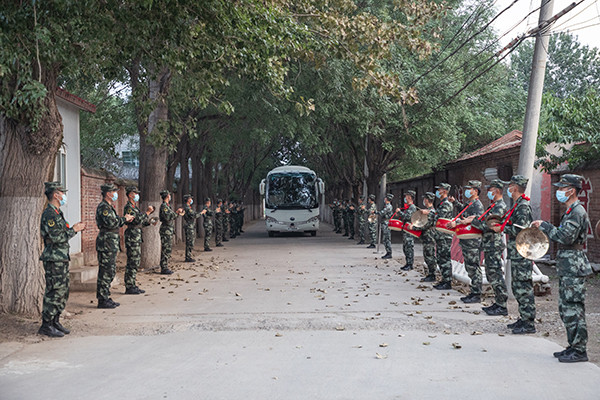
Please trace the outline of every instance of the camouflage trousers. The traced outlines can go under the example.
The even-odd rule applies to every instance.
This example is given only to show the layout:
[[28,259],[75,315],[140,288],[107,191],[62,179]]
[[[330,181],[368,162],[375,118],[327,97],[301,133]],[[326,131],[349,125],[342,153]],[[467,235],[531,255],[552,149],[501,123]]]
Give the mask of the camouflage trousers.
[[348,218],[348,228],[349,236],[354,237],[355,233],[355,223],[354,218]]
[[160,263],[161,271],[168,269],[168,263],[171,257],[172,249],[173,230],[169,229],[162,229],[158,232],[160,233],[161,247],[161,252]]
[[424,260],[426,264],[428,271],[428,275],[435,275],[437,265],[436,260],[436,244],[434,238],[428,237],[430,236],[425,234],[421,236],[423,239],[423,252]]
[[436,238],[437,256],[436,255],[438,267],[439,266],[442,278],[441,281],[443,283],[451,283],[453,278],[451,258],[451,252],[452,236],[446,234],[438,233],[438,237]]
[[386,253],[391,255],[392,253],[391,240],[391,232],[388,225],[386,224],[382,224],[382,240],[385,247]]
[[210,240],[211,242],[213,228],[212,225],[205,225],[204,228],[204,248],[205,250],[210,248]]
[[375,245],[377,240],[377,223],[369,223],[368,226],[370,243],[371,245]]
[[495,249],[484,250],[485,264],[485,269],[486,277],[493,289],[495,297],[495,303],[502,307],[506,307],[507,297],[508,299],[507,289],[502,268],[502,253],[503,249]]
[[215,244],[217,245],[221,244],[223,237],[223,228],[222,223],[218,223],[218,221],[215,227]]
[[533,323],[536,315],[536,310],[532,278],[532,261],[523,258],[519,256],[515,256],[514,258],[511,258],[511,266],[512,282],[511,287],[514,295],[518,303],[518,308],[521,320],[529,323]]
[[345,217],[344,215],[343,220],[344,236],[348,236],[349,234],[349,220],[346,215]]
[[60,314],[64,311],[69,295],[69,262],[55,262],[45,261],[43,264],[45,272],[45,276],[46,286],[43,301],[43,306],[42,315],[43,321],[48,322],[52,321],[55,316]]
[[97,291],[96,296],[98,300],[107,300],[110,296],[110,286],[116,274],[116,258],[118,249],[105,249],[97,252],[99,266],[97,280]]
[[342,215],[338,215],[337,219],[338,223],[337,222],[338,228],[337,232],[340,233],[341,233],[344,225],[343,220],[343,219]]
[[192,253],[195,243],[196,235],[195,231],[195,227],[194,225],[190,227],[184,227],[185,241],[186,245],[185,246],[185,256],[186,260],[192,258]]
[[365,237],[366,221],[362,220],[359,220],[358,228],[359,232],[359,240],[363,242],[365,241]]
[[586,351],[588,336],[585,315],[585,295],[586,291],[585,282],[585,277],[575,276],[559,276],[559,313],[566,330],[568,343],[570,347],[578,351],[582,352]]
[[465,269],[471,281],[470,288],[470,293],[474,295],[481,295],[482,289],[482,274],[480,264],[480,239],[469,239],[467,240],[461,240],[460,243],[464,260]]
[[339,219],[336,214],[333,215],[334,231],[338,231],[340,227],[339,220]]
[[135,240],[127,240],[127,236],[125,240],[127,259],[127,263],[124,278],[126,288],[131,288],[136,287],[136,279],[137,271],[139,267],[141,260],[141,241]]
[[414,238],[413,236],[406,233],[404,233],[403,236],[403,252],[405,257],[406,263],[406,265],[412,266],[414,262]]

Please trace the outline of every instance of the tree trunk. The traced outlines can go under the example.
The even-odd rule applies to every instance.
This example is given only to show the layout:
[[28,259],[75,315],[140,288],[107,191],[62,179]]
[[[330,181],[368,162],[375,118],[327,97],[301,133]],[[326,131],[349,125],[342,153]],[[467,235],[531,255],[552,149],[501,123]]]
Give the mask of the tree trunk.
[[[160,191],[164,189],[172,190],[172,188],[166,188],[166,171],[168,151],[164,146],[156,147],[148,141],[148,135],[155,135],[154,129],[163,129],[168,120],[168,109],[166,98],[170,76],[168,69],[164,68],[149,81],[148,99],[154,102],[155,108],[150,114],[147,121],[147,131],[140,131],[140,158],[139,177],[140,193],[142,210],[152,204],[158,212],[161,202]],[[143,229],[143,238],[141,258],[141,268],[146,269],[158,266],[160,259],[160,248],[159,225]]]
[[41,253],[40,218],[45,202],[43,182],[48,180],[58,148],[62,140],[62,120],[53,97],[56,80],[54,76],[44,76],[44,84],[49,90],[43,106],[47,109],[36,132],[31,132],[29,127],[6,119],[0,114],[0,233],[0,301],[0,311],[28,315],[39,315],[45,286],[43,267],[39,259]]

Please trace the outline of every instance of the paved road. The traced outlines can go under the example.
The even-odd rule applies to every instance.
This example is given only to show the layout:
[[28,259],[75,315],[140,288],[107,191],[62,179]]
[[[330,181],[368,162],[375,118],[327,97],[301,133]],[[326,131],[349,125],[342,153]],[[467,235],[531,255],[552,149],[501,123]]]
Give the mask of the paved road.
[[[397,246],[398,260],[382,261],[371,251],[325,229],[316,237],[267,237],[260,222],[255,224],[241,237],[208,255],[200,254],[197,264],[183,264],[172,277],[142,274],[140,279],[148,292],[146,296],[112,296],[123,304],[116,310],[95,310],[88,297],[72,296],[68,308],[82,311],[70,323],[74,332],[66,338],[29,343],[0,343],[0,399],[183,399],[438,399],[443,398],[484,399],[599,399],[600,368],[591,363],[561,365],[551,355],[561,347],[539,335],[514,337],[504,326],[512,319],[488,317],[479,313],[480,306],[461,306],[458,291],[439,292],[420,284],[418,272],[398,273],[402,260]],[[516,306],[512,302],[508,307],[514,316]]]

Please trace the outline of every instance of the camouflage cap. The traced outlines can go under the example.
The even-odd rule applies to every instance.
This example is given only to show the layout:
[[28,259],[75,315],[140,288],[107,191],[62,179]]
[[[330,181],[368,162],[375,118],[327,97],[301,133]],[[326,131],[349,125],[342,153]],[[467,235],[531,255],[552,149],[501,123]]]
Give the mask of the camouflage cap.
[[207,197],[204,199],[204,203],[211,202],[211,199]]
[[223,199],[218,198],[216,201],[217,204],[222,203],[223,203]]
[[503,181],[499,179],[495,179],[491,181],[490,185],[487,185],[488,188],[494,187],[502,190],[504,187],[508,182]]
[[391,201],[394,199],[394,195],[390,193],[389,192],[386,196],[386,200],[387,198],[390,202]]
[[413,190],[407,190],[405,194],[410,196],[414,199],[416,196],[416,192]]
[[139,189],[135,186],[131,185],[126,187],[126,192],[127,196],[128,194],[133,192],[138,194],[140,193]]
[[116,191],[119,189],[114,184],[110,182],[102,185],[101,186],[101,191],[102,193],[106,193]]
[[440,183],[439,185],[435,186],[436,189],[440,189],[449,191],[451,189],[451,185],[447,183]]
[[528,182],[529,179],[521,175],[516,175],[512,176],[510,181],[509,184],[515,184],[523,187],[527,186]]
[[192,195],[188,194],[185,194],[183,197],[183,201],[187,202],[188,199],[192,198]]
[[423,196],[423,198],[425,198],[431,201],[434,201],[435,197],[436,197],[434,193],[430,192],[426,192]]
[[476,180],[469,180],[467,185],[464,186],[464,188],[481,188],[482,183],[480,181]]
[[374,201],[376,200],[376,196],[374,194],[370,194],[369,197],[370,200]]
[[162,190],[160,193],[161,198],[165,199],[165,198],[171,194],[170,191],[165,189],[166,190]]
[[561,176],[560,181],[554,184],[554,186],[559,187],[573,187],[578,189],[582,189],[583,178],[582,176],[573,174],[565,174]]
[[68,191],[64,188],[63,188],[60,182],[55,181],[53,182],[46,182],[44,183],[45,189],[44,193],[48,195],[54,193],[55,191],[66,192]]

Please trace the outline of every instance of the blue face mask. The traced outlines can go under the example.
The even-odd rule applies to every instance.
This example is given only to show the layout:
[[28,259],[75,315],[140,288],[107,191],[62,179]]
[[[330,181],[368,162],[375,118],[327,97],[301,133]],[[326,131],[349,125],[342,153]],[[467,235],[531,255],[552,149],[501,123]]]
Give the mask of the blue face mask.
[[512,192],[509,187],[507,190],[507,195],[512,198]]
[[439,198],[441,197],[440,191],[438,189],[435,194],[436,197]]
[[60,205],[63,206],[66,204],[67,200],[67,195],[65,194],[64,193],[60,201]]
[[487,194],[488,199],[492,201],[493,201],[495,196],[494,195],[492,191],[488,191]]
[[190,205],[194,204],[193,203],[193,199],[190,200]]
[[558,190],[560,191],[556,191],[556,197],[559,202],[564,203],[568,201],[569,197],[569,196],[566,195],[566,191]]
[[112,201],[114,202],[118,200],[118,193],[116,192],[114,192],[112,197]]
[[464,191],[466,192],[464,193],[466,198],[468,199],[471,198],[471,191],[472,190],[468,189]]
[[139,194],[135,194],[134,197],[134,202],[138,202],[140,198]]

